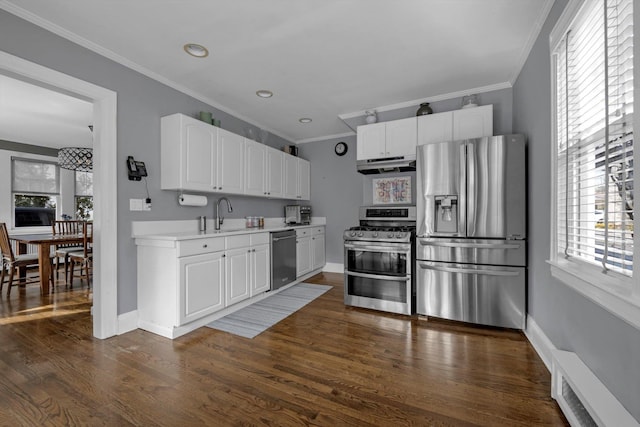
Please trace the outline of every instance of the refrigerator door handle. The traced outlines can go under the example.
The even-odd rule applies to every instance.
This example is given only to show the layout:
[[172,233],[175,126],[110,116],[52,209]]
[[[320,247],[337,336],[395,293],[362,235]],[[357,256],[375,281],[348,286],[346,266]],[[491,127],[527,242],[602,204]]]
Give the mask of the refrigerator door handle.
[[485,270],[475,269],[459,268],[447,267],[435,266],[428,262],[418,261],[418,266],[423,269],[428,269],[450,273],[456,273],[474,275],[504,276],[518,276],[520,273],[516,271],[494,270]]
[[518,244],[492,243],[472,243],[450,242],[433,242],[433,240],[420,238],[419,239],[420,244],[428,246],[450,247],[457,248],[467,248],[490,249],[518,249],[522,246]]
[[458,232],[463,236],[467,236],[467,203],[466,174],[467,170],[466,163],[466,144],[460,144],[460,154],[459,177],[459,181],[458,183],[460,198],[458,202]]
[[467,211],[467,221],[466,237],[472,237],[476,235],[476,178],[476,165],[475,146],[472,142],[468,144],[465,144],[467,148],[466,152],[467,154],[467,170],[466,185],[468,188],[467,202],[468,206]]

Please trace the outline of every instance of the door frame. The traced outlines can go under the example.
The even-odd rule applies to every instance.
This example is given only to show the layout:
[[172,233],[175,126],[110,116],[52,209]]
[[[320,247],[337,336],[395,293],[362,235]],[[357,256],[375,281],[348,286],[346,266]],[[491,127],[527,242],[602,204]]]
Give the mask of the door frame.
[[94,257],[96,258],[93,282],[93,335],[97,338],[104,339],[118,334],[117,291],[117,161],[117,93],[107,89],[9,54],[0,50],[0,72],[11,74],[39,85],[56,89],[93,103],[94,138],[93,142],[94,162]]

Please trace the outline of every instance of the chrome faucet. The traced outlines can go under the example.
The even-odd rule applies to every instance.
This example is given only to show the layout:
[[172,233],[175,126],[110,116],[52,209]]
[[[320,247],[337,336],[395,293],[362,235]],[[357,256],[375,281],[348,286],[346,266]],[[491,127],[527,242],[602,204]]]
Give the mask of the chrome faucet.
[[233,212],[233,209],[229,200],[225,197],[221,197],[221,198],[216,201],[218,202],[215,202],[215,230],[220,230],[220,226],[223,224],[224,218],[225,217],[220,217],[219,211],[220,203],[224,200],[227,204],[227,208],[229,213]]

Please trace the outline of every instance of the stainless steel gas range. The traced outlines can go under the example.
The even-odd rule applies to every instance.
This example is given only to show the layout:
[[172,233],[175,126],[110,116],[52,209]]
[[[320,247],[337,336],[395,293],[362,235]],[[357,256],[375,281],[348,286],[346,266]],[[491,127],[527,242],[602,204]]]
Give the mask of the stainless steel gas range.
[[359,216],[360,224],[344,232],[345,273],[344,301],[347,305],[409,315],[415,313],[415,290],[413,284],[415,273],[415,242],[416,210],[415,206],[382,207],[376,206],[360,207]]

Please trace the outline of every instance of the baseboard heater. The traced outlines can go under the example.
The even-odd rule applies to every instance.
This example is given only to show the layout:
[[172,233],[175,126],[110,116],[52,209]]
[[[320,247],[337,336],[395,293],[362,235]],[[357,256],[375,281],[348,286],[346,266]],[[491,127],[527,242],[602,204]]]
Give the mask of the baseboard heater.
[[640,423],[628,412],[584,363],[579,358],[575,353],[557,350],[552,350],[553,363],[552,370],[552,397],[556,400],[570,424],[575,427],[598,426],[639,427]]

